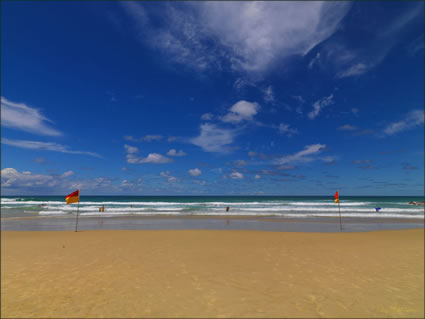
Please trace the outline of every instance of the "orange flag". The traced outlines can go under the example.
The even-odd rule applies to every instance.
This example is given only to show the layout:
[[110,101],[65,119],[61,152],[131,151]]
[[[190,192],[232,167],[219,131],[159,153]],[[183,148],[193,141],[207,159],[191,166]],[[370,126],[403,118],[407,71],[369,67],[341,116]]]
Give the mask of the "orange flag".
[[335,203],[339,203],[339,196],[338,191],[336,191],[335,196]]
[[66,204],[70,204],[72,203],[79,202],[79,190],[76,191],[66,196]]

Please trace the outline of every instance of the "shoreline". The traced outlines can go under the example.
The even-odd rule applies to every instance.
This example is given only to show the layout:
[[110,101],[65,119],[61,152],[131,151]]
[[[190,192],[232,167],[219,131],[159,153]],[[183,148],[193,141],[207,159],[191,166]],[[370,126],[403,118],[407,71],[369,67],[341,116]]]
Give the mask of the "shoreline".
[[7,231],[1,233],[1,287],[2,317],[44,317],[48,318],[69,317],[124,317],[128,318],[157,317],[254,317],[271,318],[318,317],[341,318],[424,317],[424,229],[341,233],[267,232],[262,231],[170,230],[141,231],[103,230],[75,232],[53,231]]
[[[199,215],[171,216],[165,215],[145,216],[135,215],[101,217],[97,216],[83,216],[79,215],[78,229],[85,230],[100,230],[104,229],[113,230],[186,230],[202,229],[215,230],[252,230],[286,232],[340,232],[338,218],[330,217],[316,217],[288,218],[272,216],[239,216],[231,215],[205,216]],[[1,231],[40,231],[44,230],[53,231],[66,231],[73,230],[75,226],[75,216],[41,216],[1,218]],[[424,219],[373,218],[343,217],[342,221],[343,231],[350,232],[382,230],[413,229],[424,228]]]

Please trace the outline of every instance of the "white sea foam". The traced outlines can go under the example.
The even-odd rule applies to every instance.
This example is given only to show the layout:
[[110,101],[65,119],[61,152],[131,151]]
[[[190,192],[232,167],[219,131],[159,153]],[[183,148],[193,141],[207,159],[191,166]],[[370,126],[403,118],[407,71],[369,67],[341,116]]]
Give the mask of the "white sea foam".
[[[297,206],[334,206],[336,205],[333,200],[328,202],[289,202],[286,204]],[[369,202],[342,202],[341,204],[340,202],[340,206],[361,206],[373,204]]]
[[[325,217],[339,217],[339,212],[330,212],[320,213],[314,212],[299,214],[301,213],[281,212],[264,212],[260,213],[251,211],[239,211],[231,213],[220,211],[204,211],[186,212],[184,213],[172,211],[164,211],[160,212],[156,211],[138,211],[134,212],[116,211],[110,211],[106,212],[80,212],[80,216],[92,216],[109,217],[131,215],[156,216],[185,216],[189,215],[204,216],[229,216],[230,218],[233,216],[253,216],[257,217],[266,216],[271,216],[293,218]],[[350,212],[342,214],[342,218],[356,217],[359,218],[392,218],[415,219],[424,219],[424,215],[388,213],[369,213]],[[42,211],[38,213],[41,215],[67,215],[72,212],[59,210],[60,211]]]
[[[95,202],[95,201],[80,202],[79,211],[82,216],[100,216],[107,217],[129,215],[143,215],[147,216],[170,215],[179,216],[183,215],[228,216],[273,216],[301,218],[312,217],[334,217],[339,216],[338,206],[331,199],[327,200],[322,199],[298,201],[294,198],[278,200],[245,202],[213,201],[209,202],[169,202],[165,201],[155,202],[128,201],[124,202],[112,201]],[[363,201],[345,201],[340,203],[340,209],[343,216],[358,217],[391,218],[424,218],[424,208],[407,204],[407,202],[392,202],[383,200],[379,203],[367,199]],[[76,214],[77,204],[67,205],[64,201],[24,201],[20,198],[1,198],[2,208],[26,208],[31,207],[31,213],[37,212],[41,215],[59,215]],[[98,212],[101,206],[105,207],[105,212]],[[379,212],[374,211],[376,206],[382,207]],[[231,207],[229,213],[224,210],[227,206]]]

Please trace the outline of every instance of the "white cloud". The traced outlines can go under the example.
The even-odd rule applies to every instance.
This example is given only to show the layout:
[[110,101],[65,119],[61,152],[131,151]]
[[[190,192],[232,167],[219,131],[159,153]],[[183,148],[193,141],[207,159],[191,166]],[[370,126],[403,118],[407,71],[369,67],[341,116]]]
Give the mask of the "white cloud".
[[19,171],[13,168],[5,168],[1,170],[1,181],[2,193],[12,195],[38,194],[42,193],[47,194],[65,194],[80,188],[82,192],[86,194],[91,192],[113,194],[125,190],[127,193],[129,190],[140,191],[140,186],[142,181],[141,177],[133,181],[124,180],[118,184],[114,184],[110,178],[103,177],[99,177],[77,180],[68,178],[74,174],[71,170],[62,174],[39,174],[26,171]]
[[[321,42],[333,34],[350,6],[350,2],[266,2],[203,2],[170,4],[166,7],[162,7],[160,14],[151,11],[152,7],[133,2],[122,2],[124,9],[136,23],[137,30],[141,41],[166,54],[168,58],[175,62],[201,70],[213,67],[217,69],[221,68],[224,60],[231,64],[232,68],[239,71],[252,72],[262,72],[267,70],[278,60],[293,55],[304,55]],[[152,22],[158,18],[162,20],[160,24]],[[213,41],[216,45],[212,47],[206,43]],[[155,15],[154,19],[149,19]]]
[[178,181],[177,180],[177,178],[173,176],[169,176],[171,177],[168,177],[168,182],[171,183]]
[[327,97],[322,97],[324,98],[320,99],[313,104],[313,111],[312,111],[308,113],[308,117],[311,119],[313,119],[318,116],[322,109],[327,106],[334,104],[333,98],[333,94],[331,94],[331,95]]
[[28,171],[24,171],[20,172],[13,168],[5,168],[1,170],[1,187],[7,192],[12,190],[16,190],[22,194],[27,190],[32,190],[36,192],[40,193],[40,190],[50,189],[51,190],[61,189],[65,189],[70,186],[70,182],[65,178],[72,176],[74,173],[71,171],[64,172],[62,175],[56,175],[36,174]]
[[235,130],[220,128],[213,124],[206,123],[200,125],[201,132],[199,136],[194,138],[190,139],[190,143],[191,143],[200,147],[205,151],[210,152],[225,152],[229,151],[229,145],[232,144],[234,139],[237,134]]
[[283,165],[291,163],[300,162],[309,162],[315,160],[312,158],[307,156],[319,153],[326,148],[326,145],[322,144],[314,144],[312,145],[305,146],[305,149],[292,155],[283,156],[275,161],[275,164],[279,165]]
[[148,156],[144,158],[136,155],[139,151],[138,147],[133,147],[126,144],[125,143],[124,147],[126,151],[126,155],[127,163],[134,164],[146,164],[144,163],[160,164],[173,162],[173,159],[171,159],[160,154],[156,153],[152,153],[148,154]]
[[304,55],[320,42],[324,40],[332,34],[347,11],[350,3],[304,2],[206,2],[202,8],[202,15],[209,32],[219,38],[224,46],[230,50],[233,68],[248,71],[263,71],[269,68],[276,60],[292,55]]
[[137,164],[143,164],[147,163],[156,164],[170,163],[174,161],[173,160],[162,155],[157,153],[151,153],[146,157],[144,158],[138,157],[132,154],[127,154],[127,161],[128,163]]
[[243,100],[241,100],[233,105],[225,116],[222,117],[222,121],[225,122],[238,123],[244,120],[249,121],[253,120],[253,118],[258,112],[260,107],[258,103],[254,102],[250,102]]
[[206,113],[202,115],[201,118],[203,120],[208,121],[213,119],[214,115],[211,113]]
[[230,178],[235,179],[243,179],[244,177],[244,175],[242,173],[235,171],[230,174]]
[[57,182],[53,176],[46,175],[40,174],[34,174],[26,171],[20,172],[13,168],[5,168],[1,170],[1,188],[22,187],[31,187],[43,185],[47,185],[51,182],[53,187]]
[[78,154],[87,155],[100,158],[103,156],[93,152],[79,151],[70,150],[67,146],[51,142],[28,141],[26,140],[16,140],[4,138],[1,141],[2,144],[13,146],[21,148],[37,150],[52,151],[71,154]]
[[200,169],[196,168],[195,169],[191,169],[188,171],[191,176],[199,176],[203,173],[202,172]]
[[176,151],[176,149],[170,149],[166,154],[170,156],[174,156],[178,157],[187,155],[186,153],[181,150],[180,151]]
[[160,176],[166,178],[169,183],[173,183],[177,181],[177,178],[171,175],[172,174],[168,171],[162,171],[164,172],[160,172]]
[[55,136],[59,136],[63,134],[61,132],[48,126],[47,122],[53,123],[53,122],[40,113],[38,109],[29,107],[26,104],[13,102],[1,97],[1,122],[2,126],[7,127],[13,128],[36,134],[42,135]]
[[424,111],[422,110],[413,110],[409,112],[408,112],[405,117],[401,120],[397,122],[392,123],[386,127],[383,131],[385,135],[393,135],[399,132],[407,130],[424,124]]

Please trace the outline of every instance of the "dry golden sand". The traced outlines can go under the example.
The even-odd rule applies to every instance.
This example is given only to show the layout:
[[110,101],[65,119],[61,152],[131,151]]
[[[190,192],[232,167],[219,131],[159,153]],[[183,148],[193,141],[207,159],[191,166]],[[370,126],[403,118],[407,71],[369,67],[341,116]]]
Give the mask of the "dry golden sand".
[[52,232],[1,232],[1,317],[8,317],[250,317],[424,317],[424,229],[413,230],[348,233],[292,233],[248,231],[112,231]]

